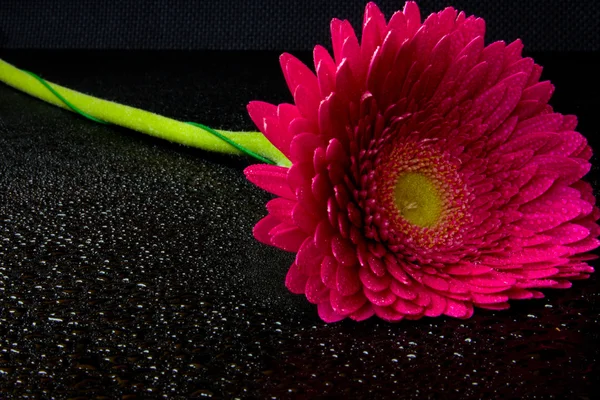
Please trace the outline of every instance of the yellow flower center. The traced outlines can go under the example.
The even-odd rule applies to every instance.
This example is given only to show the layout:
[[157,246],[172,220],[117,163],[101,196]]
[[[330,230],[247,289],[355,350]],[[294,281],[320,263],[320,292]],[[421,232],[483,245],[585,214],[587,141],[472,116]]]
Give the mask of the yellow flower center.
[[438,221],[442,211],[443,203],[437,189],[432,180],[422,174],[414,172],[408,172],[398,176],[394,191],[394,202],[402,217],[410,223],[422,227],[430,227],[435,225]]

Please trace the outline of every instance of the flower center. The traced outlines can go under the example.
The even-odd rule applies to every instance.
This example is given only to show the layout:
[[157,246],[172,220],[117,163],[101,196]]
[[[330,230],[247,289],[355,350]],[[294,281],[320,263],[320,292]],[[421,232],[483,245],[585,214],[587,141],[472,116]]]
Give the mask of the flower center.
[[426,176],[422,174],[414,172],[409,172],[400,175],[397,179],[394,191],[394,202],[402,217],[412,224],[422,227],[430,227],[435,225],[438,221],[442,211],[443,203],[436,187],[432,181]]
[[[370,190],[364,190],[365,201],[363,205],[366,214],[365,223],[370,226],[366,231],[366,236],[385,243],[398,255],[423,258],[426,262],[430,262],[432,254],[460,246],[463,239],[463,227],[468,226],[472,220],[469,210],[472,197],[459,172],[459,163],[443,150],[443,146],[432,140],[415,140],[400,135],[396,140],[385,143],[384,150],[378,153],[372,164],[364,162],[364,186]],[[371,223],[374,229],[370,229]]]

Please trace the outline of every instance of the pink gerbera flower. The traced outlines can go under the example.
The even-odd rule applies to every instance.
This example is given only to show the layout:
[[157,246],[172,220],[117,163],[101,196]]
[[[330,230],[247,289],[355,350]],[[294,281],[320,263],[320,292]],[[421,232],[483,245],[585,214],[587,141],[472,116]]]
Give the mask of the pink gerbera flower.
[[576,117],[556,113],[547,103],[554,89],[549,81],[539,81],[542,68],[521,55],[522,42],[484,44],[485,21],[448,8],[421,21],[418,5],[409,1],[402,12],[396,12],[388,22],[374,3],[366,6],[361,44],[348,21],[332,20],[331,27],[334,58],[320,45],[313,50],[316,74],[291,55],[281,55],[281,66],[296,105],[253,102],[247,107],[252,118],[264,135],[291,160],[291,168],[255,164],[244,171],[250,181],[278,196],[267,204],[269,214],[256,225],[253,233],[259,241],[298,254],[287,275],[286,286],[318,306],[319,316],[328,323],[348,317],[360,321],[375,315],[389,321],[444,315],[460,318],[471,317],[474,306],[495,310],[508,308],[508,300],[543,297],[538,288],[565,288],[594,271],[586,262],[594,257],[586,253],[598,246],[598,212],[590,185],[580,180],[590,169],[591,150],[583,136],[575,131]]

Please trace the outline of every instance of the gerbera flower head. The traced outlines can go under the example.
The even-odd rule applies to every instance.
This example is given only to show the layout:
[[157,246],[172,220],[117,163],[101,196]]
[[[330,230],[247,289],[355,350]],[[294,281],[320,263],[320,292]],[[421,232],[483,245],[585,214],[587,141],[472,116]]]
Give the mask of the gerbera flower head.
[[253,101],[248,107],[251,118],[268,139],[291,160],[291,168],[255,164],[244,170],[249,181],[278,196],[266,204],[269,214],[256,225],[253,233],[259,241],[297,254],[286,277],[286,287],[317,305],[320,318],[329,323],[348,317],[359,321],[375,315],[390,321],[444,315],[460,318],[471,317],[474,306],[495,310],[508,308],[508,300],[543,297],[538,288],[568,288],[571,280],[586,278],[594,270],[585,261],[595,258],[587,253],[598,246],[598,212],[590,185],[580,179],[590,170],[591,150],[583,136],[575,131],[576,117],[555,113],[548,103],[554,88],[549,81],[539,81],[542,68],[521,55],[522,42],[484,44],[485,21],[448,8],[422,21],[416,3],[409,2],[388,21],[373,2],[366,6],[361,43],[348,21],[332,20],[333,57],[321,46],[314,47],[314,72],[288,53],[279,59],[295,104],[272,105]]

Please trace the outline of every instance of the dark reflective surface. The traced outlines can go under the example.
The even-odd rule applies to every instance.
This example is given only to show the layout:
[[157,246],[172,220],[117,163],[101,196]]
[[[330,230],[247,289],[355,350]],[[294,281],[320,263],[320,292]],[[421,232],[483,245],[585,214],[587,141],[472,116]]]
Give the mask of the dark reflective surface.
[[[561,398],[592,399],[598,386],[600,287],[597,275],[566,290],[546,291],[546,299],[513,303],[511,310],[500,312],[478,311],[467,321],[441,318],[391,324],[375,320],[324,325],[304,298],[287,293],[282,280],[294,256],[256,243],[251,234],[252,225],[265,214],[264,205],[270,196],[247,182],[241,171],[250,161],[183,148],[118,128],[98,125],[0,85],[0,398],[279,398],[328,396],[342,398]],[[251,98],[277,102],[290,100],[274,53],[115,53],[3,52],[0,56],[47,79],[100,96],[184,120],[198,121],[217,128],[254,129],[243,108]],[[595,55],[544,54],[535,57],[558,88],[552,103],[558,111],[580,115],[580,129],[598,150],[598,102],[597,98],[599,57]],[[597,166],[589,176],[597,188]]]

